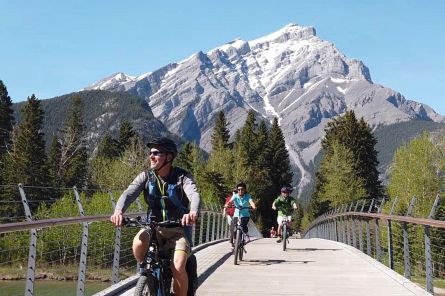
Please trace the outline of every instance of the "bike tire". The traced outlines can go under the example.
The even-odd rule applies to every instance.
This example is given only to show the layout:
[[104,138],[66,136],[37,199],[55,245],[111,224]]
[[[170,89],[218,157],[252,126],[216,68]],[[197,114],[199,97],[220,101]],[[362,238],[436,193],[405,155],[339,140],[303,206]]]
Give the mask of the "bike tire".
[[141,275],[139,278],[135,288],[134,296],[156,296],[159,288],[159,284],[158,280],[151,275]]
[[245,235],[241,235],[240,246],[239,257],[239,261],[242,261],[243,260],[244,250],[244,245],[245,247],[243,236]]
[[241,242],[241,233],[240,229],[237,229],[236,234],[235,249],[234,260],[234,264],[237,265],[238,265],[238,260],[239,252],[243,250],[240,250]]
[[284,251],[286,251],[287,237],[287,228],[286,224],[283,225],[282,234],[283,250]]

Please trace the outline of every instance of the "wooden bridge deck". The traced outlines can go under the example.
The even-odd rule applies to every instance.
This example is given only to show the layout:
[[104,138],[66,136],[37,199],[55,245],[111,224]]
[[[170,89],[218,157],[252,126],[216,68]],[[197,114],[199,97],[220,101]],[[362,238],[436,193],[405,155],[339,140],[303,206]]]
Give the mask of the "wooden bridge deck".
[[339,243],[321,239],[295,239],[291,238],[288,251],[283,252],[280,244],[276,243],[274,239],[261,239],[253,241],[247,245],[244,261],[237,266],[233,265],[233,256],[228,253],[229,249],[227,242],[210,247],[198,253],[198,259],[200,279],[201,284],[197,292],[197,296],[214,295],[354,295],[378,296],[387,295],[395,296],[410,295],[430,295],[424,290],[378,262],[349,246]]

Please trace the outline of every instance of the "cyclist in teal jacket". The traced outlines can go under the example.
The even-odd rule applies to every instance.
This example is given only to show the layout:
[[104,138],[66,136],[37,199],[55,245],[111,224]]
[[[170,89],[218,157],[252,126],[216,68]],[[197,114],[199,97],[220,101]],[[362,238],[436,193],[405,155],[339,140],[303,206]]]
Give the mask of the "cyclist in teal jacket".
[[[234,221],[235,226],[239,218],[241,219],[241,223],[243,231],[247,236],[248,240],[249,238],[248,233],[248,229],[247,225],[249,221],[250,217],[249,205],[256,211],[256,206],[252,199],[251,195],[246,192],[246,183],[241,182],[236,185],[238,193],[234,194],[230,200],[230,202],[233,202],[235,206]],[[225,206],[227,208],[228,204],[227,202]],[[244,207],[240,210],[238,207]]]

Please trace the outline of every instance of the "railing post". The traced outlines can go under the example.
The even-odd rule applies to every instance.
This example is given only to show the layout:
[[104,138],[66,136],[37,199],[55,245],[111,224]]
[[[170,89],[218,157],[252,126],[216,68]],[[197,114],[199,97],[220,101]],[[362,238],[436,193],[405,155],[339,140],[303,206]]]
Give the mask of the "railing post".
[[[380,262],[382,262],[382,256],[380,242],[379,222],[379,220],[377,219],[375,219],[375,235],[376,253],[376,259]],[[378,213],[381,213],[385,200],[383,199],[378,209]]]
[[[121,227],[115,227],[115,240],[114,253],[113,260],[112,279],[112,283],[114,284],[118,282],[119,282],[119,264],[120,258],[121,238]],[[116,204],[112,193],[110,189],[108,192],[113,208],[114,210],[116,206]]]
[[212,215],[213,219],[211,235],[211,241],[215,240],[216,238],[215,230],[216,228],[216,220],[217,220],[216,216],[216,212],[213,212]]
[[[411,280],[411,264],[410,260],[409,241],[409,237],[407,223],[403,222],[402,225],[403,234],[404,252],[404,275],[407,279]],[[413,210],[414,204],[416,200],[416,199],[415,195],[413,197],[408,208],[407,212],[405,216],[410,216]]]
[[[79,267],[79,271],[77,287],[77,296],[85,296],[85,289],[86,267],[87,258],[88,242],[88,230],[89,228],[88,223],[84,222],[83,225],[82,243],[81,248],[81,253]],[[79,210],[81,216],[85,216],[82,204],[76,186],[74,186],[73,189],[76,199]]]
[[[389,220],[387,221],[388,233],[388,259],[389,267],[394,270],[393,248],[392,235],[392,227],[391,220]],[[399,198],[395,197],[393,204],[390,211],[389,215],[393,215],[398,199]]]
[[199,234],[199,238],[198,243],[201,244],[202,244],[203,233],[204,221],[204,216],[205,212],[202,212],[202,216],[200,220],[199,218],[200,227]]
[[[370,231],[370,223],[368,218],[366,222],[367,240],[367,254],[370,256],[372,256],[371,240]],[[368,213],[371,213],[372,209],[374,205],[375,199],[372,199],[370,206],[368,209]]]
[[204,242],[209,242],[210,240],[210,229],[211,219],[211,215],[212,213],[208,211],[207,213],[207,217],[206,232],[206,241]]
[[[362,253],[363,251],[363,219],[360,219],[359,222],[359,248]],[[364,200],[362,206],[360,210],[360,212],[363,212],[366,202],[366,200]]]
[[195,246],[196,236],[196,224],[194,224],[191,226],[192,230],[191,247],[194,247]]
[[[28,265],[26,283],[26,289],[24,295],[29,296],[34,295],[35,268],[36,258],[37,234],[37,230],[33,228],[30,232],[31,236],[30,241],[28,259]],[[21,200],[25,211],[26,219],[28,222],[33,221],[32,216],[22,184],[18,184],[19,191],[21,196]]]
[[[434,294],[433,279],[433,269],[432,264],[431,247],[429,226],[425,224],[424,229],[425,251],[425,257],[426,279],[426,289],[428,293]],[[439,195],[436,195],[436,198],[429,214],[428,219],[433,219],[434,216],[438,206],[439,200]]]
[[[356,228],[356,223],[354,217],[355,216],[351,216],[352,230],[352,244],[354,248],[357,248]],[[358,200],[354,208],[354,212],[357,212],[358,206],[360,201]]]

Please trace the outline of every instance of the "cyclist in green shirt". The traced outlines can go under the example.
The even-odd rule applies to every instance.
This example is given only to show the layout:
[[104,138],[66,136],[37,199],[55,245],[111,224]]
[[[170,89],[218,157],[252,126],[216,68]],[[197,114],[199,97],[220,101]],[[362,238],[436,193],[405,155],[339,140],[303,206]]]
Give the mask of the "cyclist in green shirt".
[[282,187],[281,190],[281,195],[277,197],[274,201],[271,208],[278,211],[277,221],[278,225],[278,234],[279,238],[277,241],[279,244],[282,240],[282,220],[284,216],[287,216],[288,222],[290,222],[292,217],[292,210],[296,210],[297,206],[296,199],[290,195],[292,189],[289,187]]

